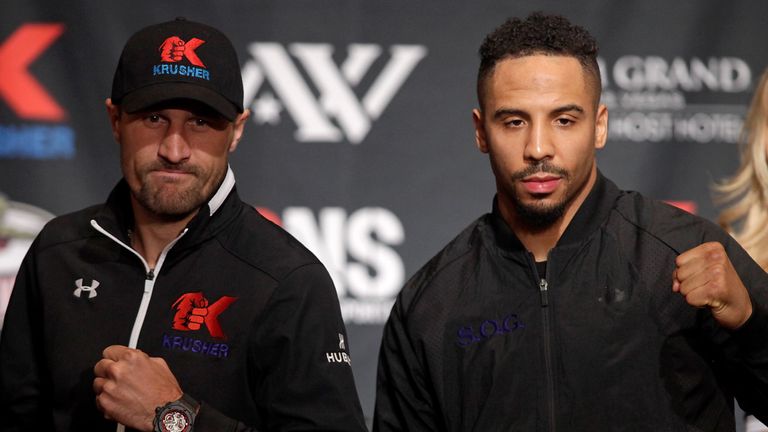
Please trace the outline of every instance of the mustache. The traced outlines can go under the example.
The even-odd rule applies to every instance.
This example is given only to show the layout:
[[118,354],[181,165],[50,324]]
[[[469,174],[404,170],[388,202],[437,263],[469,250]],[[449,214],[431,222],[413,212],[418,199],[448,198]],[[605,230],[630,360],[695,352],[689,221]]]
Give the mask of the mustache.
[[148,173],[153,171],[166,170],[170,170],[179,171],[188,174],[192,174],[198,176],[202,173],[199,167],[185,162],[176,164],[172,163],[162,160],[156,160],[150,164],[145,167],[145,172]]
[[526,168],[512,173],[511,178],[513,181],[517,181],[538,173],[545,173],[554,174],[566,179],[569,178],[569,173],[563,168],[559,167],[547,162],[542,162],[529,166]]

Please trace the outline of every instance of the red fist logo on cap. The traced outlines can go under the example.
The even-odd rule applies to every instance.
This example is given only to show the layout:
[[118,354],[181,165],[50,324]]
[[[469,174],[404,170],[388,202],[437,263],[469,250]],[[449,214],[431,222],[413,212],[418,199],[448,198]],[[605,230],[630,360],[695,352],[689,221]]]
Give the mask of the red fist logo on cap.
[[182,60],[184,56],[185,46],[185,42],[180,38],[176,36],[173,36],[166,39],[161,45],[158,50],[160,51],[162,61],[169,62],[177,62]]

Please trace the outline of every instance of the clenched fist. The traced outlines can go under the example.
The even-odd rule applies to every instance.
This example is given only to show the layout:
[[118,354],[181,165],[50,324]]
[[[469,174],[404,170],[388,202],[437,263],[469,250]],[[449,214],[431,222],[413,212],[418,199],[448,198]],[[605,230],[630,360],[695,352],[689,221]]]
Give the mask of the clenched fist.
[[752,305],[748,292],[734,268],[722,244],[715,242],[709,242],[700,245],[681,254],[676,259],[676,268],[673,274],[673,291],[678,292],[684,296],[687,303],[696,307],[706,307],[710,309],[713,316],[721,326],[731,330],[736,329],[745,323],[752,313]]
[[96,405],[106,418],[114,420],[122,424],[141,431],[152,431],[155,408],[180,398],[183,393],[176,379],[163,359],[151,357],[139,350],[117,345],[113,345],[103,351],[103,358],[94,367],[95,377],[93,387],[96,394]]

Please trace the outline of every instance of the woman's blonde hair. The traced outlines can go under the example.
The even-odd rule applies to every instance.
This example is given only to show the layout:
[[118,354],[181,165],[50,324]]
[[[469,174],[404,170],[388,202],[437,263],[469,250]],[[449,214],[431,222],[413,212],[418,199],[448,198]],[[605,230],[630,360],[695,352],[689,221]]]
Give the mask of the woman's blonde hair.
[[768,270],[768,98],[768,69],[761,77],[753,98],[740,135],[741,157],[740,166],[734,175],[715,186],[716,203],[727,205],[720,214],[718,221],[722,227],[730,232],[733,236],[761,267]]

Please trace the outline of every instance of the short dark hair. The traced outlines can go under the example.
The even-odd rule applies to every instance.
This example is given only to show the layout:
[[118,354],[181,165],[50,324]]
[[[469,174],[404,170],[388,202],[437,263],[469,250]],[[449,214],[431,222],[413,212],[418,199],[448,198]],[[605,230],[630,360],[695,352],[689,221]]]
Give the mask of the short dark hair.
[[482,107],[485,82],[493,71],[497,63],[504,59],[538,55],[566,56],[576,58],[594,84],[597,97],[595,102],[599,101],[602,86],[597,57],[598,48],[596,40],[582,27],[573,24],[561,15],[548,15],[541,12],[534,12],[524,19],[510,18],[492,32],[486,36],[479,50],[480,60],[477,82],[478,99]]

